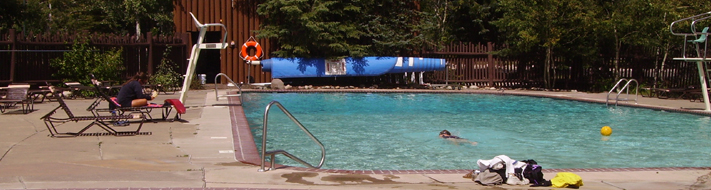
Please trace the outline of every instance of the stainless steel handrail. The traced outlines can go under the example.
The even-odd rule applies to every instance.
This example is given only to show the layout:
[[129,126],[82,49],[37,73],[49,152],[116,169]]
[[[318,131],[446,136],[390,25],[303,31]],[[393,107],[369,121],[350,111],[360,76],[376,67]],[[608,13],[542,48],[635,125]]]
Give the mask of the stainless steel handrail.
[[[686,59],[686,48],[689,35],[690,36],[696,36],[706,34],[708,36],[709,32],[704,33],[698,32],[696,32],[696,22],[710,18],[711,18],[711,16],[707,16],[707,15],[711,15],[711,12],[705,12],[707,13],[703,13],[689,17],[678,20],[675,21],[670,24],[669,29],[672,34],[673,35],[680,36],[684,36],[684,43],[682,53],[682,57]],[[683,21],[689,21],[687,20],[692,20],[691,27],[691,33],[680,33],[674,32],[673,28],[675,24],[676,24]],[[697,54],[698,54],[698,50],[699,48],[697,46]]]
[[[216,101],[219,101],[218,88],[217,82],[217,78],[220,76],[224,76],[227,80],[235,86],[238,87],[239,91],[238,95],[240,98],[240,103],[244,102],[242,101],[242,91],[241,87],[232,80],[227,75],[223,73],[220,73],[215,76],[215,87]],[[221,80],[220,82],[220,86],[222,84]]]
[[[670,24],[670,32],[674,35],[682,36],[685,35],[690,34],[694,34],[692,33],[678,33],[674,32],[673,27],[675,24],[683,21],[690,20],[694,21],[698,21],[700,19],[695,19],[697,18],[706,15],[711,15],[711,12],[705,12],[707,13],[703,13],[689,17],[678,20],[675,21]],[[703,20],[702,18],[701,20]],[[694,29],[693,27],[692,29]],[[695,20],[692,20],[693,19]]]
[[[629,79],[621,78],[612,89],[608,92],[606,100],[606,107],[609,103],[611,93],[617,89],[617,94],[615,100],[615,106],[619,105],[618,104],[618,101],[621,100],[629,101],[629,87],[630,83],[634,82],[636,84],[635,89],[635,104],[637,104],[638,100],[638,87],[639,85],[636,79]],[[621,94],[624,90],[627,94],[627,98],[623,99],[619,98]],[[624,81],[627,81],[624,86],[620,89],[618,89],[619,85]]]
[[[269,170],[274,170],[275,162],[275,154],[282,154],[308,167],[317,169],[321,167],[325,161],[325,148],[321,142],[315,137],[287,110],[280,103],[276,101],[271,101],[266,107],[263,120],[262,148],[261,153],[261,166],[258,172],[265,172],[265,159],[266,155],[270,155],[270,162],[271,164]],[[314,166],[283,150],[267,151],[266,152],[267,133],[268,119],[268,115],[272,105],[275,105],[283,112],[298,126],[315,142],[321,147],[322,155],[320,162],[318,166]]]

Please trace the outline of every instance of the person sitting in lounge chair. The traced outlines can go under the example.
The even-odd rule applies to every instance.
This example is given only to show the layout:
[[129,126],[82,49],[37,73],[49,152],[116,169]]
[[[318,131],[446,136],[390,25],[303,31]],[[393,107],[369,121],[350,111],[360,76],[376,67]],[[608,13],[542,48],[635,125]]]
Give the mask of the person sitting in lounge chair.
[[477,145],[477,142],[468,140],[457,136],[451,135],[451,134],[448,130],[444,130],[439,133],[439,137],[442,138],[449,140],[453,142],[458,145],[460,143],[469,143],[473,145]]
[[132,79],[123,84],[119,92],[117,97],[119,104],[123,107],[138,107],[147,106],[149,100],[153,100],[157,95],[156,91],[151,95],[147,95],[143,93],[143,85],[147,82],[149,78],[146,74],[142,72],[138,72]]

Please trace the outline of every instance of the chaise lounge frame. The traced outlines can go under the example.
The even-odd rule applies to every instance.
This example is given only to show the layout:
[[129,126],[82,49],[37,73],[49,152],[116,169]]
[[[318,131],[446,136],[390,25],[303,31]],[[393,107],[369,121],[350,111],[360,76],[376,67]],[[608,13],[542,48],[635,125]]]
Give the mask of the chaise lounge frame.
[[[94,79],[91,81],[94,85],[96,93],[98,98],[86,109],[96,116],[101,116],[103,112],[110,113],[112,112],[117,114],[122,115],[126,112],[132,112],[139,113],[143,114],[146,119],[150,121],[157,122],[158,120],[154,119],[151,114],[153,109],[162,109],[161,117],[160,121],[173,121],[188,122],[182,119],[181,115],[185,113],[186,110],[182,104],[176,99],[166,99],[163,105],[157,106],[128,107],[123,107],[102,91],[100,87],[101,83]],[[109,109],[103,108],[97,108],[102,101],[106,101],[109,105]],[[167,118],[175,107],[177,113],[173,119]]]
[[[87,136],[101,136],[110,135],[119,136],[142,135],[150,135],[150,132],[140,132],[142,126],[146,119],[143,114],[108,115],[104,116],[99,116],[95,115],[89,116],[77,116],[73,114],[67,105],[62,96],[60,96],[58,91],[52,90],[55,88],[51,87],[50,88],[57,99],[59,106],[55,108],[41,118],[44,122],[52,137],[64,137]],[[138,120],[139,126],[134,131],[120,131],[116,130],[110,126],[110,123],[119,120],[131,120],[129,119]],[[69,122],[78,122],[80,121],[90,121],[89,124],[77,132],[58,132],[57,125]],[[105,133],[84,133],[93,126],[98,126],[107,132]],[[55,114],[61,109],[66,113],[66,117],[59,117]]]
[[24,114],[26,114],[34,110],[34,100],[29,97],[28,93],[30,86],[28,85],[9,85],[7,88],[7,93],[6,98],[0,99],[0,112],[5,113],[8,108],[15,107],[19,104],[21,104],[21,109]]

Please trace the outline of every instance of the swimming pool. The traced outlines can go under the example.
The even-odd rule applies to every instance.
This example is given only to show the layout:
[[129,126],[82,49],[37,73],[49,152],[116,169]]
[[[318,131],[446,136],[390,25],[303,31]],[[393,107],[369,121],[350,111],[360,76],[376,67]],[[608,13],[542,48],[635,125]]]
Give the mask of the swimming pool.
[[[261,131],[264,108],[272,100],[279,101],[326,146],[326,161],[322,169],[373,170],[443,169],[467,169],[476,168],[476,159],[490,159],[497,155],[505,154],[517,160],[534,159],[545,168],[605,168],[670,167],[705,167],[711,165],[706,160],[711,154],[711,118],[706,116],[627,107],[608,108],[604,104],[521,96],[476,94],[380,93],[245,93],[243,107],[256,141],[257,148],[261,150]],[[273,109],[270,115],[267,150],[283,149],[315,165],[320,160],[320,149],[283,114],[277,109]],[[437,137],[438,132],[445,128],[456,135],[479,142],[477,146],[457,145]],[[599,133],[601,126],[610,126],[613,130],[612,136],[604,139]],[[296,166],[302,165],[283,156],[277,156],[277,163]]]

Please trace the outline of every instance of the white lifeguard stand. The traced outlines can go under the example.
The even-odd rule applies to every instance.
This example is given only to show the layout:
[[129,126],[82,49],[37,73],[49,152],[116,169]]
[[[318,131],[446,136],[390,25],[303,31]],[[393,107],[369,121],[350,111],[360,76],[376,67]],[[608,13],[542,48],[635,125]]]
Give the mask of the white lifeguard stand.
[[[201,24],[194,15],[190,11],[190,14],[193,19],[195,23],[196,27],[200,29],[199,37],[198,38],[196,44],[193,45],[191,54],[189,59],[189,63],[187,67],[186,73],[184,76],[184,81],[180,96],[180,100],[184,105],[186,100],[187,94],[188,89],[189,91],[190,84],[194,76],[195,69],[200,52],[203,49],[225,49],[229,45],[226,41],[227,36],[228,32],[226,26],[220,23],[215,23]],[[223,28],[224,36],[221,43],[204,43],[204,37],[208,27],[218,26]]]
[[[707,57],[708,43],[707,37],[709,33],[709,27],[704,27],[700,33],[695,26],[700,21],[711,18],[711,11],[675,21],[670,24],[670,30],[673,35],[684,36],[684,43],[682,57],[673,58],[673,60],[692,62],[696,62],[699,74],[701,86],[701,91],[705,105],[705,111],[711,111],[711,105],[709,101],[708,89],[709,75],[711,75],[711,65],[707,65],[711,60],[711,58]],[[685,21],[691,21],[691,33],[676,33],[673,29],[674,25],[680,22],[684,22]],[[696,53],[696,57],[686,57],[686,51],[687,43],[691,43],[694,45]],[[691,39],[688,37],[694,37]]]

